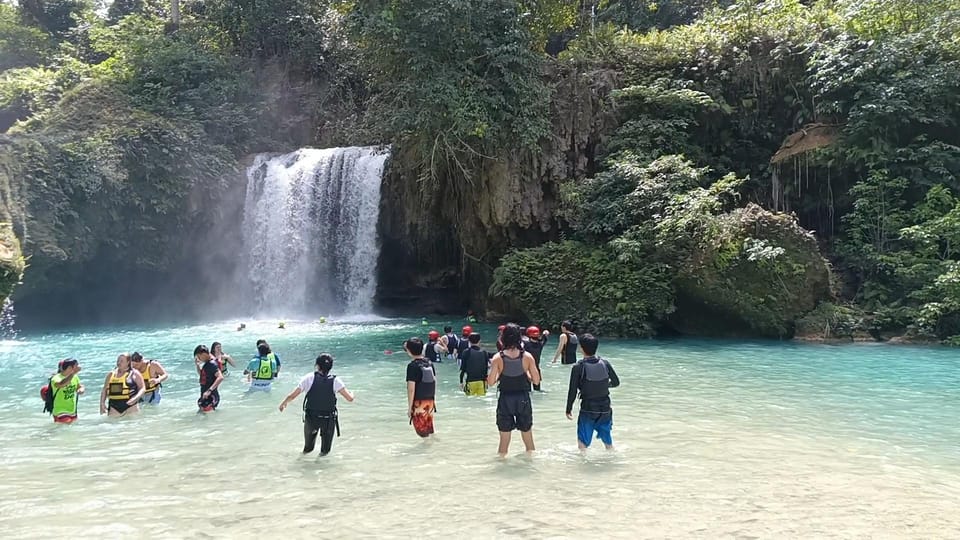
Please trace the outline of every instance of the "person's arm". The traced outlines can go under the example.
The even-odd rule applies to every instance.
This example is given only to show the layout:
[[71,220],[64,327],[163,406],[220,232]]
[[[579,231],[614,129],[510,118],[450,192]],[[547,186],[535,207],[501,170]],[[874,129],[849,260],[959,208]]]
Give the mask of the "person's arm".
[[233,367],[236,368],[237,366],[236,362],[232,359],[232,357],[228,355],[223,355],[223,360]]
[[103,387],[101,392],[100,399],[100,414],[106,414],[107,410],[105,403],[106,402],[109,383],[111,377],[111,373],[108,373],[105,378]]
[[76,374],[80,371],[79,367],[71,367],[69,375],[65,375],[61,381],[57,383],[54,383],[54,388],[61,389],[69,385]]
[[82,384],[81,383],[78,387],[77,393],[78,395],[82,395],[85,394],[85,386]]
[[487,379],[488,386],[493,386],[498,382],[502,368],[502,362],[500,354],[498,354],[493,357]]
[[556,363],[564,349],[567,341],[567,335],[564,333],[559,336],[558,342],[558,346],[554,356],[551,363]]
[[566,415],[568,419],[572,419],[572,410],[573,404],[576,399],[579,388],[580,372],[582,368],[582,364],[576,364],[571,370],[568,392],[566,407]]
[[354,400],[354,396],[345,386],[338,391],[338,393],[342,396],[349,402],[353,402]]
[[[152,375],[156,375],[151,380],[155,384],[161,384],[169,378],[169,375],[161,364],[153,362],[149,365],[151,366],[150,373]],[[158,373],[154,373],[153,368],[156,368],[157,372]]]
[[300,387],[298,386],[283,400],[279,407],[280,412],[283,412],[289,403],[295,399],[300,395],[302,391]]
[[194,358],[196,370],[198,375],[202,374],[201,373],[202,368],[202,364],[199,359],[199,357],[195,356]]
[[131,371],[134,381],[138,388],[138,392],[127,401],[127,405],[132,406],[139,402],[140,398],[142,397],[146,390],[145,386],[145,382],[140,372],[134,369]]
[[617,388],[620,384],[620,380],[613,367],[609,362],[604,361],[607,366],[610,380],[609,385],[610,388]]
[[534,385],[539,385],[541,381],[541,376],[536,364],[534,357],[529,353],[524,353],[523,361],[524,363],[524,368],[530,381]]
[[413,406],[413,402],[415,391],[416,383],[413,381],[407,381],[407,392],[408,402],[407,413],[408,417],[412,417]]

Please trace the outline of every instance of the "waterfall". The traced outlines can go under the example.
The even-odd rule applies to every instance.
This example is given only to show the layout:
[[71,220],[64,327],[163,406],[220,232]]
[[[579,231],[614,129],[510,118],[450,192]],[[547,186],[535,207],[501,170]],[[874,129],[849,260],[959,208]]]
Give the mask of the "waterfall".
[[381,180],[389,150],[379,147],[351,147],[326,149],[301,149],[285,155],[259,154],[247,171],[248,180],[243,219],[243,261],[257,313],[285,315],[292,314],[363,314],[371,312],[376,288],[376,268],[379,255],[377,232]]

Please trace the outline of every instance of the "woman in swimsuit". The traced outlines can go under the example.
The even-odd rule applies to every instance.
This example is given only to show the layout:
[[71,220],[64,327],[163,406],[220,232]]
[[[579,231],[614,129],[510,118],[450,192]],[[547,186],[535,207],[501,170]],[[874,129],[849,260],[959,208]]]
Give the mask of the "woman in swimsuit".
[[132,368],[129,354],[120,354],[117,360],[117,367],[107,374],[101,394],[100,405],[100,414],[107,414],[112,417],[139,413],[139,402],[145,391],[145,383],[140,372]]

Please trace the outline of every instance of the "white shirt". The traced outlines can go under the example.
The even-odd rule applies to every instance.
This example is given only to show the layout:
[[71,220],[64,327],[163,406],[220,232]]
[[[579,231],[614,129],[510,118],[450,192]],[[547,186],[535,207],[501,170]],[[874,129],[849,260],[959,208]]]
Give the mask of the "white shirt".
[[[316,372],[303,376],[298,385],[299,389],[303,392],[309,392],[312,386]],[[333,382],[333,389],[335,394],[346,387],[339,377],[336,377]]]

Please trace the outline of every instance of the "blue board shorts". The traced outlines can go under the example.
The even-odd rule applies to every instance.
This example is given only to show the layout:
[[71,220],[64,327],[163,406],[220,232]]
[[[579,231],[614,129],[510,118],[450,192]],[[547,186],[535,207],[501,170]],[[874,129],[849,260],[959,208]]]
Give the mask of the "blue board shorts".
[[157,405],[161,402],[162,396],[161,391],[161,387],[158,386],[155,390],[149,393],[145,393],[141,400],[141,403],[146,404],[153,405]]
[[579,441],[586,446],[589,447],[592,441],[594,433],[604,444],[609,446],[613,444],[612,439],[612,410],[605,413],[597,413],[580,410],[577,422],[577,436]]

